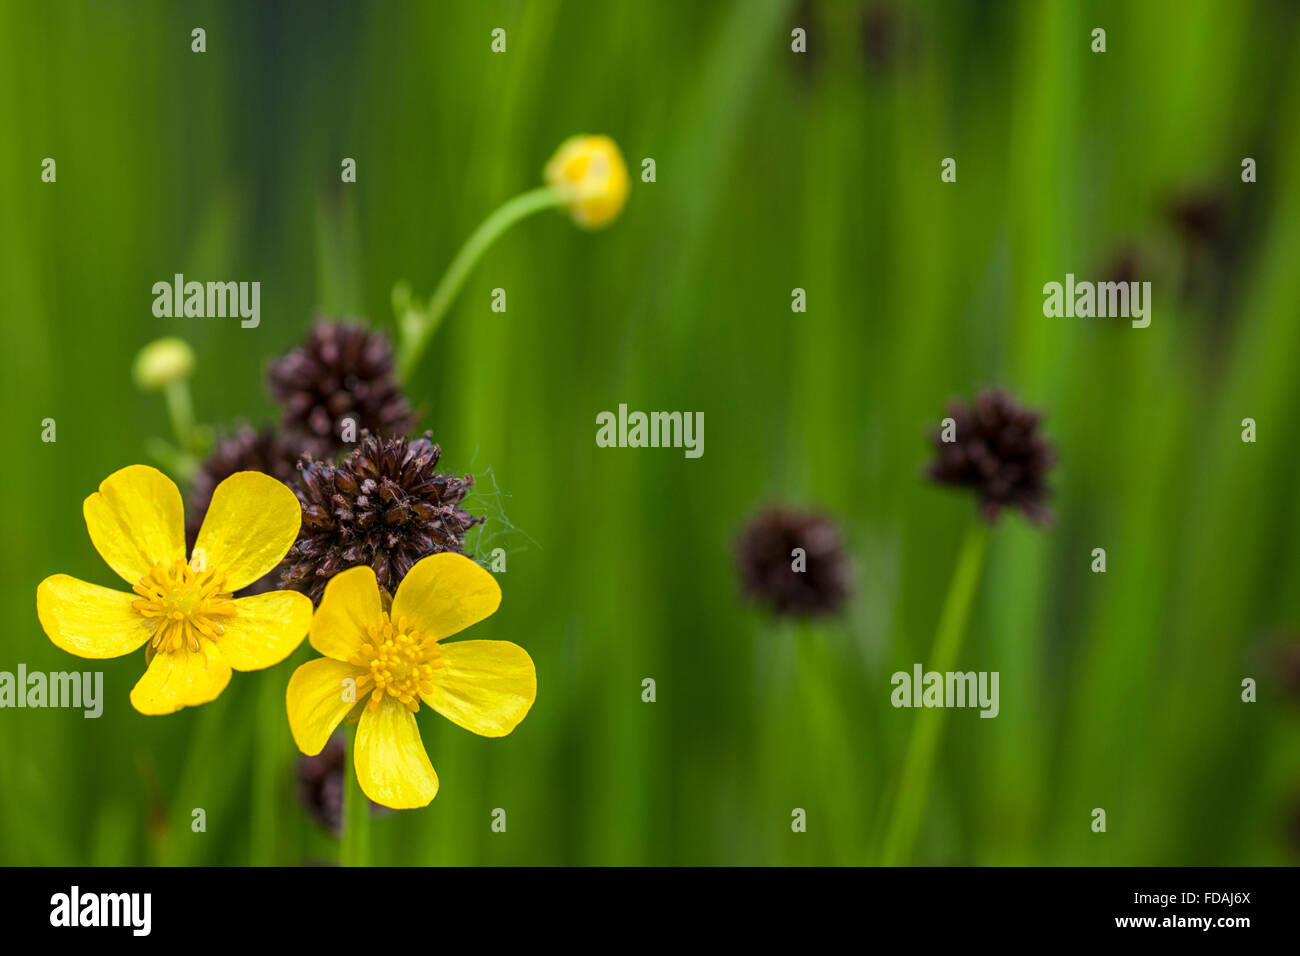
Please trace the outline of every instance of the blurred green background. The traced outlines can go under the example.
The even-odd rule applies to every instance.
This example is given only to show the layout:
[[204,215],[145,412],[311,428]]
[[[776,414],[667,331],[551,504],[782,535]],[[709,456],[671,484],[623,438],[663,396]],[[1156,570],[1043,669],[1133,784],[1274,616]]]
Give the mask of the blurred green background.
[[[570,133],[606,132],[622,146],[635,179],[629,205],[609,231],[587,235],[554,211],[517,225],[477,267],[409,387],[450,468],[481,477],[471,510],[490,516],[479,547],[508,549],[502,609],[469,636],[516,640],[537,661],[538,703],[510,738],[480,739],[423,709],[419,726],[443,786],[431,807],[374,819],[373,861],[406,864],[869,864],[918,711],[891,708],[889,674],[925,661],[973,500],[923,481],[927,437],[952,399],[998,383],[1048,414],[1057,525],[1040,531],[1013,515],[997,526],[959,666],[1001,672],[1001,715],[949,712],[915,862],[995,864],[1287,864],[1300,852],[1300,706],[1288,699],[1278,652],[1300,629],[1295,435],[1300,434],[1300,10],[1290,2],[774,2],[120,3],[0,2],[0,374],[12,455],[0,474],[0,670],[96,669],[53,648],[35,619],[35,585],[55,571],[117,585],[85,534],[81,499],[169,428],[162,403],[133,389],[129,362],[149,339],[176,333],[197,348],[196,413],[210,425],[274,420],[263,367],[303,337],[317,309],[392,329],[391,286],[405,278],[425,297],[471,228],[506,198],[536,185],[550,152]],[[143,718],[127,702],[143,656],[106,661],[103,717],[67,710],[0,710],[0,864],[290,864],[334,859],[336,844],[297,804],[294,747],[278,701],[308,645],[273,670],[236,676],[217,702],[164,718]],[[837,517],[853,557],[855,598],[844,619],[800,626],[774,622],[740,600],[731,554],[736,531],[764,503],[810,505]],[[1152,324],[1042,316],[1042,284],[1127,268],[1154,283]],[[595,415],[618,407],[704,411],[706,453],[596,448]],[[151,285],[179,271],[194,279],[260,280],[262,321],[153,318]],[[357,159],[358,183],[339,183],[341,158]],[[1089,573],[1092,548],[1107,548],[1108,573]],[[1240,702],[1242,678],[1258,680],[1259,702]],[[641,158],[657,160],[657,183],[639,182]],[[957,183],[940,183],[942,158],[957,159]],[[807,289],[808,313],[791,313],[792,288]],[[207,53],[189,51],[193,27],[207,29]],[[507,54],[489,51],[493,28],[507,29]],[[807,30],[809,53],[791,52],[792,28]],[[489,310],[494,287],[508,290],[508,313]],[[1107,52],[1090,53],[1092,28],[1107,29]],[[1108,833],[1090,831],[1092,808],[1106,808]],[[1258,183],[1240,182],[1245,156],[1258,161]],[[57,419],[57,444],[39,441],[44,418]],[[40,182],[45,156],[57,159],[57,184]],[[1258,422],[1258,443],[1241,442],[1242,418]],[[793,808],[807,810],[807,833],[790,831]],[[657,680],[657,703],[641,702],[643,678]],[[207,832],[190,831],[194,807],[206,809]],[[489,828],[496,807],[508,811],[505,835]]]

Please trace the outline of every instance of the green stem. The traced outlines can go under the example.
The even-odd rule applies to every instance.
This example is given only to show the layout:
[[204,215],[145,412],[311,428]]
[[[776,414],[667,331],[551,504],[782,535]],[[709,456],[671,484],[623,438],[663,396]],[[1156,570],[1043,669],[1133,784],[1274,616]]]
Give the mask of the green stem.
[[178,446],[184,453],[193,454],[197,451],[194,424],[193,406],[188,381],[184,379],[168,382],[164,389],[164,398]]
[[345,866],[368,866],[370,857],[370,823],[369,802],[362,791],[355,770],[355,727],[349,734],[349,743],[343,771],[345,781],[344,802],[344,822],[340,850],[341,864]]
[[[929,780],[946,712],[946,708],[923,708],[918,712],[895,799],[894,809],[885,837],[882,858],[882,865],[900,865],[909,859],[917,837],[926,805]],[[986,525],[977,519],[967,532],[941,614],[931,658],[926,669],[943,673],[952,670],[958,656],[990,536]]]
[[281,765],[279,749],[276,745],[277,738],[270,734],[266,728],[283,727],[284,693],[278,681],[270,673],[261,674],[257,694],[257,720],[254,725],[252,782],[253,786],[250,841],[251,845],[250,864],[254,866],[273,866],[276,858],[277,782],[277,767]]
[[200,442],[194,419],[193,406],[188,380],[183,379],[167,383],[162,392],[179,451],[172,459],[171,468],[182,483],[187,484],[192,480],[199,467]]
[[409,379],[450,305],[476,263],[491,245],[513,224],[539,211],[561,205],[567,200],[562,190],[547,186],[534,189],[512,198],[487,217],[469,237],[451,262],[435,290],[426,310],[407,312],[401,319],[401,340],[398,363],[400,378],[405,381]]

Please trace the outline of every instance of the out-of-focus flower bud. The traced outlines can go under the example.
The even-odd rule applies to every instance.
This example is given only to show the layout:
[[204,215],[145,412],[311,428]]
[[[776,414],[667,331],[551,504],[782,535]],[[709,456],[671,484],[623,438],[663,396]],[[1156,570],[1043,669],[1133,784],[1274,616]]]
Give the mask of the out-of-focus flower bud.
[[608,225],[618,216],[626,202],[629,190],[628,172],[623,156],[612,139],[603,135],[582,135],[569,138],[558,149],[545,168],[545,178],[548,184],[565,192],[569,197],[568,209],[575,222],[585,229],[599,229]]
[[192,348],[184,341],[175,337],[166,337],[155,341],[142,348],[135,358],[132,374],[137,385],[144,391],[158,391],[175,382],[187,379],[193,370],[195,358]]

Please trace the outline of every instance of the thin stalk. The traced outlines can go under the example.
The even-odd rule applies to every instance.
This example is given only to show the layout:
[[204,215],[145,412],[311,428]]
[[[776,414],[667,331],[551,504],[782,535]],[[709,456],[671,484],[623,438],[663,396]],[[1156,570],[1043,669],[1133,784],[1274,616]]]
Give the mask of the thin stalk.
[[165,402],[178,446],[185,453],[194,454],[197,446],[194,423],[193,405],[188,380],[182,379],[168,383],[164,388]]
[[254,760],[252,778],[253,785],[250,841],[250,864],[256,866],[272,866],[276,859],[277,777],[276,770],[280,763],[276,739],[266,728],[283,727],[284,694],[278,682],[270,673],[260,675],[256,706],[257,718],[253,724],[253,738]]
[[194,417],[192,399],[188,380],[183,379],[167,383],[163,390],[163,396],[176,441],[178,450],[174,453],[169,452],[165,444],[159,440],[155,445],[154,456],[167,459],[171,468],[182,483],[188,484],[193,478],[199,467],[198,454],[200,445]]
[[405,381],[409,380],[427,346],[440,325],[449,307],[476,263],[491,245],[513,224],[539,211],[561,205],[568,199],[562,190],[547,186],[534,189],[512,198],[487,217],[469,237],[446,270],[425,310],[408,312],[401,320],[401,339],[398,362],[399,376]]
[[[922,708],[917,716],[896,795],[894,809],[885,837],[882,856],[882,865],[898,865],[908,862],[914,847],[927,802],[929,782],[947,708]],[[986,525],[977,518],[967,531],[941,613],[931,657],[925,669],[945,673],[952,670],[958,656],[987,548],[989,533]]]
[[362,791],[355,770],[355,728],[348,734],[348,749],[343,770],[345,783],[344,802],[344,824],[340,847],[340,863],[345,866],[368,866],[370,858],[370,823],[369,802]]

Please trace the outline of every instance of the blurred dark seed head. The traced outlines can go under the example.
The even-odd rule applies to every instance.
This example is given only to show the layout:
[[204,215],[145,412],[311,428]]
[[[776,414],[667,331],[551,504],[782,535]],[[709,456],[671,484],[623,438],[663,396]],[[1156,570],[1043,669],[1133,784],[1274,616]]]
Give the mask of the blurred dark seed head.
[[1108,282],[1125,283],[1140,281],[1146,264],[1136,245],[1129,243],[1117,248],[1101,268],[1102,281]]
[[1183,278],[1180,292],[1186,298],[1215,300],[1222,291],[1232,264],[1234,239],[1225,201],[1218,192],[1205,189],[1183,192],[1167,202],[1165,217],[1176,238],[1180,252]]
[[[342,835],[344,824],[344,791],[348,769],[345,739],[343,733],[336,733],[316,756],[300,755],[297,762],[298,794],[300,802],[314,820],[337,838]],[[382,816],[390,812],[387,808],[368,800],[370,816]],[[303,865],[335,865],[311,861]]]
[[300,474],[294,488],[304,511],[301,532],[279,569],[281,586],[300,591],[319,603],[327,581],[341,570],[364,564],[374,569],[380,586],[392,594],[414,564],[427,555],[448,551],[463,553],[465,532],[485,519],[471,515],[459,507],[475,480],[469,474],[459,478],[436,471],[441,448],[425,437],[382,439],[364,432],[359,445],[337,463],[310,461],[299,465]]
[[271,427],[256,429],[248,425],[239,425],[234,432],[220,439],[195,475],[187,508],[187,541],[192,546],[217,486],[228,477],[242,471],[257,471],[289,484],[296,476],[296,463],[301,456],[321,452],[321,444],[306,436],[294,437],[284,436]]
[[1050,494],[1045,479],[1056,459],[1055,452],[1041,434],[1039,413],[1022,408],[1002,390],[985,390],[978,395],[972,406],[957,400],[950,405],[949,416],[955,421],[955,441],[943,442],[943,429],[936,430],[931,436],[937,456],[927,469],[928,476],[937,482],[970,489],[977,495],[980,512],[989,523],[995,523],[1004,508],[1018,508],[1032,521],[1042,524],[1050,522],[1052,515],[1045,505]]
[[[817,514],[778,507],[761,512],[743,530],[736,545],[736,559],[744,592],[777,615],[814,616],[833,614],[844,608],[850,593],[850,571],[839,531],[829,519]],[[795,549],[803,549],[802,561],[796,562]]]
[[[253,471],[264,473],[292,487],[297,478],[297,462],[301,457],[324,451],[322,444],[309,436],[286,436],[269,427],[255,429],[248,425],[241,425],[231,434],[221,438],[195,475],[186,510],[186,529],[187,547],[192,549],[216,488],[225,479],[238,472]],[[279,587],[278,575],[274,572],[265,576],[240,592],[238,596],[264,593]]]
[[1215,245],[1224,239],[1227,229],[1227,218],[1224,200],[1217,192],[1208,191],[1186,192],[1174,198],[1168,204],[1166,212],[1167,219],[1185,243],[1201,245]]
[[896,67],[903,53],[903,31],[898,12],[892,3],[870,3],[861,13],[861,30],[863,54],[869,67],[875,71],[886,72]]
[[392,345],[384,334],[370,331],[360,324],[318,319],[304,343],[268,367],[268,384],[271,395],[282,407],[282,429],[287,433],[301,433],[328,444],[331,451],[342,450],[341,432],[344,419],[352,419],[359,434],[363,429],[382,438],[404,436],[414,430],[417,418],[395,379]]
[[343,773],[345,766],[346,746],[342,735],[335,734],[327,743],[320,753],[314,756],[300,756],[297,763],[298,795],[300,802],[314,820],[337,837],[342,834],[344,780]]

